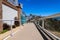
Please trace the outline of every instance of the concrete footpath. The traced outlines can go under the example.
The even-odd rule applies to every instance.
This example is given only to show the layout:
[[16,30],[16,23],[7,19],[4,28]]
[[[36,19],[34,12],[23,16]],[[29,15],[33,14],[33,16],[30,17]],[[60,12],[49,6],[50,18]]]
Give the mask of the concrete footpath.
[[29,23],[27,24],[27,23],[23,25],[25,26],[21,26],[18,32],[17,32],[12,36],[6,39],[9,40],[43,40],[42,36],[40,34],[37,29],[33,23]]

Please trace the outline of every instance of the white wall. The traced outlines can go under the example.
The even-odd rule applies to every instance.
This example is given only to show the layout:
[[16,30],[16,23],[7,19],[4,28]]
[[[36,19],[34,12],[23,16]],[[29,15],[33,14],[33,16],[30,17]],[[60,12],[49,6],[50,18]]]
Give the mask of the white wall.
[[[18,18],[17,11],[3,4],[2,3],[2,8],[3,14],[2,12],[3,16],[3,20],[14,20],[14,16],[15,18],[17,16]],[[6,23],[10,25],[12,23],[8,21],[4,21],[4,23]],[[14,23],[13,21],[12,25]]]

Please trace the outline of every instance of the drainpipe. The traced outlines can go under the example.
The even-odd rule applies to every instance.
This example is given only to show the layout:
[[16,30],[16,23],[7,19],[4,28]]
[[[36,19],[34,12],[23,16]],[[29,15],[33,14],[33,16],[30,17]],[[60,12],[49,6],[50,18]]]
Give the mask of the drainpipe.
[[3,26],[2,15],[2,10],[3,12],[2,7],[2,1],[4,0],[0,0],[0,20],[1,18],[0,23],[0,32],[4,31],[3,30]]
[[20,5],[20,3],[17,7],[18,13],[18,19],[20,23],[21,26],[21,19],[22,9]]

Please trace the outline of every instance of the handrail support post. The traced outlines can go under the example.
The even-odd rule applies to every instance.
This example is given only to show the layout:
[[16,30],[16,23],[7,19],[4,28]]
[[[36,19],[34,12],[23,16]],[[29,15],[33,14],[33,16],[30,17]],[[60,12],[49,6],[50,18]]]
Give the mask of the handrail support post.
[[44,18],[42,21],[42,26],[44,29]]

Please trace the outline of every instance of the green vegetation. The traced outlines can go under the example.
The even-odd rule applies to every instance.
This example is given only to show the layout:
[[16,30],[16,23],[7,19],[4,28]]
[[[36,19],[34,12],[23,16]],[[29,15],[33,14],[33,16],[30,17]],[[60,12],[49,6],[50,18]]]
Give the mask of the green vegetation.
[[49,18],[51,19],[46,19],[45,22],[45,28],[52,31],[56,31],[60,32],[60,20],[58,20],[54,18]]
[[6,28],[5,30],[3,30],[0,34],[2,34],[8,31]]

